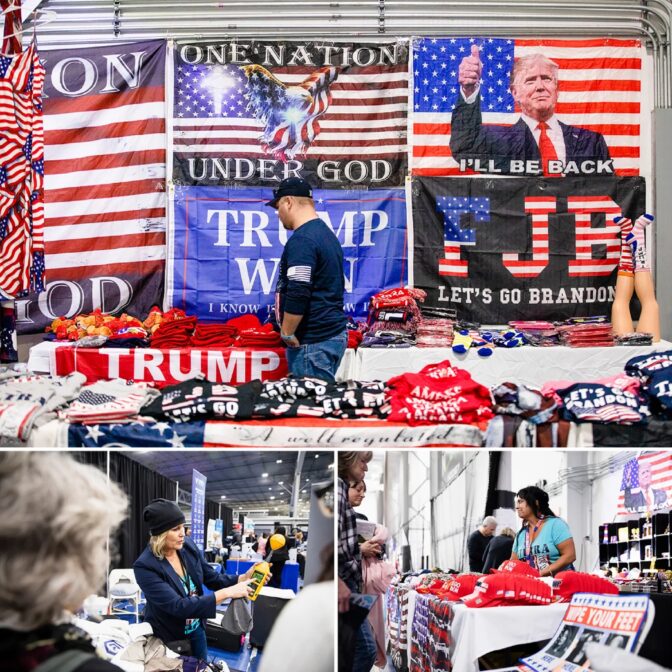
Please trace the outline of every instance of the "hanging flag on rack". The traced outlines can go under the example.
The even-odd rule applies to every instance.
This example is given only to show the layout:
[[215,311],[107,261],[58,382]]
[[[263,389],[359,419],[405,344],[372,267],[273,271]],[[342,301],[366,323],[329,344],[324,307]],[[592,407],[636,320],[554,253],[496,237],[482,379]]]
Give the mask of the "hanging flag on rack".
[[0,300],[14,299],[31,289],[42,290],[44,280],[43,201],[44,145],[42,122],[42,91],[46,72],[39,61],[34,41],[25,52],[21,50],[21,1],[0,0],[0,7],[5,15],[4,35],[0,65]]

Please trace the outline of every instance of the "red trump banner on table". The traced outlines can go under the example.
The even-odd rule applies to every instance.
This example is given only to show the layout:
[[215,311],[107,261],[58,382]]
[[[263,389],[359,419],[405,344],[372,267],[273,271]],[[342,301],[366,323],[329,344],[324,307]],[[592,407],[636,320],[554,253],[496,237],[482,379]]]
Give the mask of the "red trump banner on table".
[[411,112],[412,144],[411,172],[420,175],[463,175],[483,173],[562,176],[638,175],[640,171],[641,95],[641,75],[643,48],[638,40],[604,38],[572,40],[533,39],[471,38],[418,39],[413,46],[413,72],[414,104]]
[[[427,305],[454,308],[460,318],[487,324],[504,324],[514,319],[551,320],[609,313],[614,298],[616,277],[620,254],[620,231],[613,219],[621,214],[634,219],[645,211],[645,187],[643,178],[567,177],[561,180],[538,178],[471,179],[414,177],[412,182],[413,232],[413,286],[427,290]],[[638,314],[639,306],[633,303],[633,313]]]
[[272,186],[290,176],[304,177],[315,187],[337,188],[355,185],[378,186],[403,186],[407,164],[408,44],[403,41],[369,43],[236,41],[230,42],[184,44],[176,46],[173,149],[174,163],[173,178],[176,184],[205,186],[243,184]]
[[128,311],[142,317],[161,299],[165,253],[165,61],[166,45],[163,40],[115,46],[50,51],[43,55],[46,69],[44,110],[45,156],[45,260],[48,281],[45,291],[17,302],[17,331],[25,333],[41,331],[57,316],[72,316],[99,308],[106,312]]
[[58,347],[55,353],[55,375],[65,375],[77,371],[85,375],[88,383],[118,378],[140,382],[155,382],[159,387],[178,383],[202,374],[209,382],[240,384],[256,379],[273,380],[284,377],[288,374],[284,348],[257,350],[237,348],[209,349],[173,349],[169,350],[145,348],[108,348],[94,349],[65,347]]

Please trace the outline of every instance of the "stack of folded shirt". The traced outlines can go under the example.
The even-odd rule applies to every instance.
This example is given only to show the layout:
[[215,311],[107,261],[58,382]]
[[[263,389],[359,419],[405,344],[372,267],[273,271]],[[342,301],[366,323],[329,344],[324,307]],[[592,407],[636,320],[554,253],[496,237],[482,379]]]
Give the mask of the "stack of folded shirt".
[[172,320],[164,320],[154,332],[151,337],[151,347],[168,349],[171,348],[184,348],[189,346],[191,341],[191,337],[197,322],[197,317],[188,316],[183,318]]
[[529,344],[539,347],[548,347],[561,345],[560,336],[557,327],[553,323],[545,321],[511,321],[507,324],[517,331],[522,333]]
[[347,348],[351,348],[356,349],[361,343],[365,332],[367,328],[366,322],[356,320],[350,316],[346,325],[348,338]]
[[493,417],[491,396],[487,388],[474,381],[466,370],[454,367],[447,361],[426,366],[418,373],[407,373],[390,379],[387,383],[392,411],[388,417],[390,421],[405,421],[412,425],[439,423],[468,424],[489,420]]
[[198,323],[191,339],[191,345],[197,347],[230,347],[234,345],[239,332],[237,328],[228,324],[206,323],[208,324]]
[[635,332],[620,335],[615,337],[615,344],[621,346],[633,346],[652,345],[653,341],[653,334],[642,332]]
[[422,317],[416,301],[424,301],[426,294],[423,290],[399,288],[383,291],[373,296],[370,301],[368,321],[368,330],[362,342],[362,347],[408,347],[414,344],[416,329]]
[[281,347],[283,343],[279,333],[274,330],[272,325],[268,323],[260,326],[241,330],[237,343],[239,347],[259,347],[274,348]]
[[433,318],[427,318],[423,317],[416,329],[416,345],[419,347],[451,347],[453,342],[453,320],[449,319]]
[[558,328],[562,344],[571,347],[609,347],[614,345],[614,340],[611,323],[600,322],[598,323],[593,323],[569,325],[563,325]]
[[390,409],[385,390],[385,384],[379,381],[369,382],[350,381],[342,383],[327,383],[321,379],[307,378],[286,378],[276,381],[268,381],[263,384],[261,393],[255,403],[254,413],[255,417],[267,418],[282,417],[323,417],[346,418],[373,417],[385,418]]
[[557,390],[557,395],[561,398],[563,405],[563,415],[564,419],[575,422],[587,422],[629,424],[645,422],[650,414],[646,399],[637,394],[616,388],[596,383],[577,383],[566,388]]
[[136,419],[142,406],[160,395],[159,391],[152,388],[145,384],[130,384],[118,379],[110,381],[102,381],[83,387],[76,400],[72,402],[68,408],[59,412],[59,417],[72,423],[93,424],[130,422]]
[[494,409],[496,414],[513,415],[518,415],[528,420],[534,424],[549,422],[552,418],[558,405],[551,393],[547,397],[542,391],[522,385],[506,382],[491,389],[495,404]]

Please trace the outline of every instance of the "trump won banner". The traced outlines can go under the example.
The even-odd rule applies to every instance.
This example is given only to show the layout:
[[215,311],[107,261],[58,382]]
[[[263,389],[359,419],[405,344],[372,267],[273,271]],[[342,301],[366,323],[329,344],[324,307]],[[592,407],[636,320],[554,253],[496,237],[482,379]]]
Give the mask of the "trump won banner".
[[[275,210],[265,205],[272,197],[272,190],[267,188],[177,187],[174,198],[174,225],[170,235],[166,278],[168,303],[204,321],[222,322],[241,314],[256,314],[263,322],[272,308],[282,251],[290,233],[284,229]],[[344,252],[345,309],[348,314],[366,315],[370,296],[385,288],[404,286],[407,278],[406,245],[406,207],[404,191],[399,188],[366,191],[337,190],[313,190],[313,196],[318,216],[326,222],[337,236]]]
[[609,314],[615,293],[616,274],[620,255],[620,230],[613,220],[616,216],[636,217],[645,211],[645,187],[643,178],[565,178],[561,180],[524,178],[480,179],[414,177],[412,185],[413,213],[413,286],[427,290],[427,305],[456,309],[459,318],[487,324],[504,324],[514,319],[559,320],[571,317]]
[[275,184],[290,176],[300,176],[316,187],[339,188],[354,185],[384,187],[403,185],[407,167],[408,43],[403,41],[371,43],[237,41],[178,45],[175,50],[173,182],[185,185]]
[[508,39],[473,37],[469,38],[419,39],[413,45],[413,71],[414,105],[410,114],[412,131],[412,173],[419,175],[473,175],[477,174],[544,175],[550,177],[640,175],[641,77],[643,47],[638,40],[604,38],[586,39]]

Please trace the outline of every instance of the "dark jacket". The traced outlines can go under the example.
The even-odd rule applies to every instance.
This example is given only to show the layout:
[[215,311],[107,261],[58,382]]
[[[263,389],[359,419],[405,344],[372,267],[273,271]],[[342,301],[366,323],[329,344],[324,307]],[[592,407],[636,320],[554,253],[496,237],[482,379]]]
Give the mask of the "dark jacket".
[[166,559],[160,560],[153,554],[148,545],[133,565],[136,580],[147,600],[144,616],[144,620],[152,625],[153,633],[165,643],[185,638],[186,619],[200,618],[202,627],[206,627],[204,619],[216,617],[216,604],[214,594],[203,595],[203,585],[214,591],[237,584],[237,576],[217,574],[206,562],[201,552],[190,537],[185,537],[184,547],[179,553],[187,571],[197,588],[198,596],[187,597],[181,579]]
[[505,535],[500,535],[492,538],[486,549],[483,560],[483,567],[482,571],[487,574],[493,568],[497,569],[503,562],[510,559],[512,552],[514,539]]
[[[492,160],[496,169],[504,174],[511,173],[510,164],[511,160],[539,161],[541,157],[538,145],[530,129],[522,118],[510,126],[482,124],[481,103],[480,94],[473,104],[466,103],[460,93],[451,116],[451,130],[450,147],[455,160],[468,159],[480,159],[484,167],[487,161]],[[610,160],[609,151],[603,136],[599,133],[560,122],[565,144],[566,160],[580,163],[585,160],[606,161]]]

